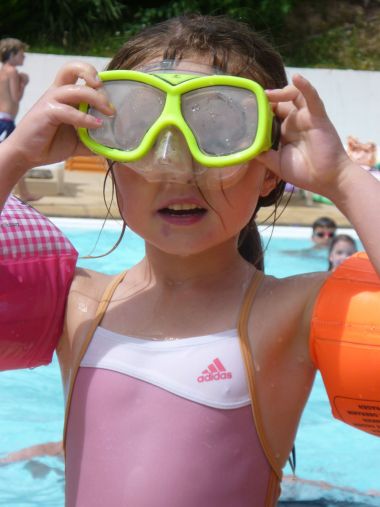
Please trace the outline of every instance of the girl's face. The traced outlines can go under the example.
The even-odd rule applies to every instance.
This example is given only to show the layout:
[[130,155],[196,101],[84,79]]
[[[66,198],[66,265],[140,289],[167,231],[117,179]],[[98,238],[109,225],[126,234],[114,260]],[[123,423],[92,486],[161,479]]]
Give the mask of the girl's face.
[[[241,168],[237,174],[226,182],[222,180],[216,184],[211,184],[207,177],[207,172],[200,177],[194,177],[194,162],[182,133],[171,127],[168,131],[167,141],[169,145],[163,158],[160,152],[160,163],[164,164],[167,174],[174,173],[178,167],[178,177],[164,178],[160,181],[151,181],[125,164],[114,164],[114,174],[120,210],[127,225],[150,244],[167,253],[185,256],[199,253],[230,240],[235,240],[243,227],[248,223],[254,212],[259,197],[269,194],[277,182],[276,177],[255,159],[251,161]],[[194,72],[205,73],[204,63],[193,60],[189,70],[189,61],[186,62],[186,69]],[[154,153],[143,158],[138,164],[145,163],[149,172],[150,164],[157,163],[157,158]],[[160,145],[152,148],[152,152],[159,149]]]
[[336,269],[346,258],[352,255],[356,252],[356,248],[348,241],[342,239],[336,242],[331,251],[329,256],[329,260],[332,265],[332,270]]
[[192,181],[175,183],[169,182],[149,182],[142,176],[125,166],[116,164],[114,173],[120,210],[126,224],[150,244],[167,253],[185,256],[199,253],[237,237],[241,229],[248,223],[254,212],[259,196],[268,194],[276,184],[276,178],[254,159],[243,176],[236,184],[225,189],[203,188]]

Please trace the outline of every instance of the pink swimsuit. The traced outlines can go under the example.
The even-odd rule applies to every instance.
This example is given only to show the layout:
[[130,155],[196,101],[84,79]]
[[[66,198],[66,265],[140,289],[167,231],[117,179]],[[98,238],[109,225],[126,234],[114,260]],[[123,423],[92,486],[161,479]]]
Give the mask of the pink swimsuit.
[[233,330],[206,336],[165,341],[144,340],[118,334],[98,326],[80,363],[69,404],[66,437],[66,507],[195,507],[260,507],[276,505],[279,494],[279,481],[265,454],[253,420],[244,364],[242,360],[237,330]]

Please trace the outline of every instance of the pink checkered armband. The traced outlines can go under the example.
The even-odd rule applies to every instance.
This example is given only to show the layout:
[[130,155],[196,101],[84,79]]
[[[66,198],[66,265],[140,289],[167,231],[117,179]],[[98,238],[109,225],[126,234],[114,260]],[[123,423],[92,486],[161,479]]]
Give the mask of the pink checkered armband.
[[69,241],[55,225],[30,206],[12,196],[8,198],[0,217],[0,370],[36,367],[50,363],[55,348],[62,332],[65,308],[68,293],[73,277],[78,254]]

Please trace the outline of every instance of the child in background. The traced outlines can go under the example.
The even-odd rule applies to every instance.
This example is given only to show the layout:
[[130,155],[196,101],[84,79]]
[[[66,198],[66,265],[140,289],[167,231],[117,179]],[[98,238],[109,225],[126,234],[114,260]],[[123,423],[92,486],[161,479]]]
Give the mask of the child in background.
[[[280,279],[263,275],[263,254],[255,221],[258,208],[279,202],[285,181],[332,199],[356,228],[376,269],[380,272],[379,221],[363,221],[362,216],[378,216],[380,184],[349,159],[314,87],[298,74],[288,86],[282,59],[272,47],[244,24],[222,17],[187,15],[149,27],[129,40],[109,63],[108,69],[132,69],[144,74],[113,75],[113,85],[99,79],[95,68],[84,62],[65,64],[49,89],[0,148],[0,197],[4,203],[15,182],[32,166],[51,163],[88,152],[77,136],[76,128],[88,129],[94,148],[107,144],[114,159],[109,164],[123,221],[145,240],[146,254],[142,261],[120,276],[112,277],[85,269],[77,269],[67,302],[64,332],[57,348],[67,403],[65,442],[67,506],[199,507],[276,506],[283,469],[293,446],[297,427],[313,383],[316,368],[310,356],[309,335],[313,307],[326,273]],[[257,131],[270,138],[272,130],[264,97],[254,101],[245,81],[229,81],[229,75],[259,82],[281,127],[278,151],[265,144],[251,157],[232,164],[230,156],[250,148]],[[182,113],[186,124],[195,124],[200,151],[184,126],[167,113],[167,122],[155,131],[154,142],[129,161],[125,159],[151,135],[150,126],[159,119],[166,98],[179,82],[190,88],[182,97]],[[255,385],[249,393],[240,347],[243,340],[251,345]],[[214,75],[210,88],[202,88],[196,79]],[[77,110],[78,103],[88,103],[92,108]],[[253,95],[262,97],[259,87]]]
[[321,248],[329,246],[329,245],[335,234],[337,228],[336,224],[333,220],[328,217],[319,217],[312,225],[312,240],[314,243],[314,248]]
[[[15,119],[19,109],[19,105],[24,93],[25,88],[29,82],[29,78],[26,73],[17,71],[17,67],[22,66],[25,58],[25,51],[28,46],[23,42],[17,39],[11,38],[0,39],[0,55],[2,66],[0,69],[0,143],[15,129]],[[17,189],[21,199],[28,201],[34,201],[39,198],[29,192],[24,177],[21,177],[17,184]]]
[[356,242],[350,235],[344,234],[339,234],[333,238],[330,244],[328,258],[329,263],[328,266],[328,270],[331,271],[335,270],[346,258],[352,256],[357,250]]
[[27,45],[18,39],[7,38],[0,40],[0,55],[2,66],[0,69],[0,142],[6,138],[14,130],[15,126],[14,121],[19,109],[19,104],[23,96],[25,88],[29,80],[28,75],[17,70],[17,66],[22,66],[25,58],[24,52],[27,48]]

